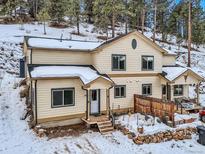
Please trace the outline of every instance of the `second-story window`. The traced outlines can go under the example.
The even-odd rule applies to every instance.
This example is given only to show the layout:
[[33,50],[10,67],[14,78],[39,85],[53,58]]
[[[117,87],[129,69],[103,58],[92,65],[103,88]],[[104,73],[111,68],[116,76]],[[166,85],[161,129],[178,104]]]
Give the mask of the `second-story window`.
[[154,56],[142,56],[142,70],[147,71],[154,70]]
[[112,70],[115,71],[122,71],[126,70],[126,55],[112,55]]

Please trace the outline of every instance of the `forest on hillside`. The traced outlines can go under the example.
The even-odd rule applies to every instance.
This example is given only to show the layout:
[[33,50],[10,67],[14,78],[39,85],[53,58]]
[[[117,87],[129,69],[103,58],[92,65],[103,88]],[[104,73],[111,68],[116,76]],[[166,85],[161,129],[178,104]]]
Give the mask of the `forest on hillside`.
[[[48,23],[52,26],[56,26],[60,27],[65,26],[76,26],[76,34],[80,35],[81,32],[79,24],[86,23],[93,24],[98,32],[107,33],[110,29],[112,33],[112,37],[116,37],[115,28],[120,26],[124,26],[124,31],[120,32],[125,34],[133,30],[138,30],[143,33],[149,28],[153,33],[152,39],[155,40],[155,33],[162,33],[162,41],[166,41],[168,34],[176,35],[179,42],[182,40],[188,40],[188,33],[189,11],[191,14],[191,21],[192,43],[196,45],[205,44],[205,11],[200,4],[202,0],[180,0],[178,3],[174,0],[0,0],[0,12],[1,16],[8,16],[14,18],[15,21],[20,22],[22,17],[29,16],[34,21],[39,21],[43,23]],[[16,17],[19,20],[15,20]]]

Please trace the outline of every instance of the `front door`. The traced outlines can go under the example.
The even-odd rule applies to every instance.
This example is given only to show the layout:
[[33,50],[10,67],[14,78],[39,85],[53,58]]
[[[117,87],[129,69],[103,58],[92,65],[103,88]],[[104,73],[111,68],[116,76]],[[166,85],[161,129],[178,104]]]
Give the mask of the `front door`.
[[100,96],[99,91],[100,90],[94,89],[96,90],[91,90],[91,100],[90,113],[93,114],[99,114],[100,112],[100,102],[99,97],[100,99],[99,94]]

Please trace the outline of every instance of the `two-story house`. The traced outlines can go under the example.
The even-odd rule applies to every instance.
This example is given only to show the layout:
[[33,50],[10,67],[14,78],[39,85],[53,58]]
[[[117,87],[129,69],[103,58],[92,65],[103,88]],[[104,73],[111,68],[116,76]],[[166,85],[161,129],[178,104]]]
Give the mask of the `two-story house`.
[[108,116],[110,112],[126,112],[133,110],[134,104],[133,95],[137,94],[170,100],[179,97],[189,97],[189,86],[194,84],[198,85],[203,78],[189,68],[178,66],[174,63],[176,55],[168,51],[163,49],[139,32],[135,31],[101,43],[97,42],[70,40],[64,40],[49,38],[25,37],[24,47],[26,76],[28,84],[30,85],[30,94],[33,105],[33,110],[36,124],[50,122],[66,120],[70,124],[81,122],[82,118],[88,121],[91,117],[104,114]]

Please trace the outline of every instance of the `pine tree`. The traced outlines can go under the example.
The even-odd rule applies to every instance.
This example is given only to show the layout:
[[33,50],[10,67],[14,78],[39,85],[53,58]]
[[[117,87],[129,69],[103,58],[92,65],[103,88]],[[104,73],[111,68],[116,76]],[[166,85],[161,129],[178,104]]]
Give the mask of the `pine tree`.
[[93,0],[84,0],[84,3],[85,7],[84,5],[85,10],[86,11],[84,11],[87,18],[87,22],[91,24],[95,23],[94,22],[94,21],[93,17],[94,19],[93,11]]
[[144,32],[144,28],[146,20],[146,14],[148,7],[151,4],[149,3],[145,0],[137,0],[139,1],[133,0],[129,0],[128,3],[128,9],[129,13],[128,11],[129,17],[128,16],[129,20],[130,26],[131,29],[135,29],[142,30],[142,34]]
[[16,19],[16,8],[23,6],[25,6],[25,1],[23,0],[7,0],[7,2],[5,4],[3,9],[6,14],[12,15],[12,14],[14,10],[14,15]]
[[106,14],[104,10],[104,7],[106,2],[103,0],[95,0],[93,4],[94,21],[94,24],[97,29],[102,30],[102,31],[107,33],[108,36],[108,28],[110,21],[108,20],[110,20],[108,16]]
[[67,0],[50,0],[51,4],[49,10],[49,16],[50,16],[52,20],[56,20],[58,24],[62,22],[63,20],[63,18],[65,15],[66,10],[67,6],[66,7]]
[[[112,37],[115,37],[115,25],[118,20],[118,17],[122,15],[125,6],[124,5],[123,0],[96,0],[94,1],[94,5],[95,19],[97,18],[95,17],[101,15],[102,18],[101,19],[103,18],[103,21],[107,23],[106,20],[109,19],[111,25],[112,33]],[[98,27],[103,27],[106,25],[102,23],[102,21],[100,22],[97,23],[101,24],[103,24]]]
[[68,0],[67,5],[66,16],[67,14],[70,18],[71,16],[71,22],[76,25],[77,29],[77,33],[79,36],[80,32],[80,20],[81,22],[80,18],[81,12],[81,6],[80,8],[81,4],[81,1],[79,0]]
[[43,22],[44,28],[44,35],[46,35],[46,20],[47,22],[50,18],[48,11],[49,12],[50,5],[51,5],[49,0],[45,0],[43,7],[37,15],[37,19],[42,22]]

